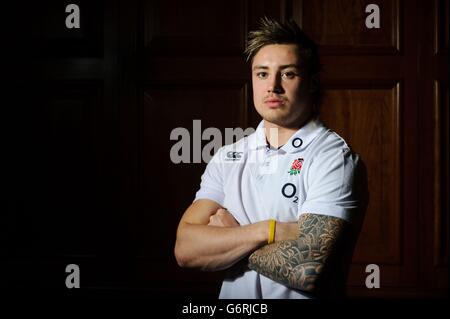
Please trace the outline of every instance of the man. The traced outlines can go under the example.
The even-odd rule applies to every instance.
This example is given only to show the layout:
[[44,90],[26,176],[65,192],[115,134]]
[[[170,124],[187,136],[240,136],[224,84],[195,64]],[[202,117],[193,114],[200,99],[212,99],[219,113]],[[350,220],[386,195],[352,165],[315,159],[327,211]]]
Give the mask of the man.
[[255,133],[231,145],[224,146],[216,153],[203,174],[200,188],[192,205],[186,210],[179,224],[175,249],[175,256],[180,266],[197,268],[210,271],[228,269],[219,298],[309,298],[315,296],[342,296],[349,262],[365,208],[365,187],[357,185],[360,179],[364,182],[364,175],[360,173],[361,163],[342,138],[325,127],[317,118],[320,95],[319,74],[320,65],[316,46],[294,22],[282,24],[264,17],[258,31],[251,32],[246,53],[251,62],[254,105],[262,120]]

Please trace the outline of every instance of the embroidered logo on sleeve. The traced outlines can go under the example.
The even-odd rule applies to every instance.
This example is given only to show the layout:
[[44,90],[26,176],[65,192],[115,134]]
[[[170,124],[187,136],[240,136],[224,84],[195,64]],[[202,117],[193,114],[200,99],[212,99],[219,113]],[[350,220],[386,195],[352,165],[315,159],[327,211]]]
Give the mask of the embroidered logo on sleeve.
[[295,175],[299,174],[303,164],[303,158],[299,158],[294,160],[289,171],[287,172],[291,175]]

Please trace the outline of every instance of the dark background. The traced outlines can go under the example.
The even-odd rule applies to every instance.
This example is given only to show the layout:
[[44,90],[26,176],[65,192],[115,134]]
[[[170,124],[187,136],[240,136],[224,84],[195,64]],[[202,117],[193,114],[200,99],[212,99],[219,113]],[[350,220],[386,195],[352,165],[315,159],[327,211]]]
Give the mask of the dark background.
[[[448,295],[449,204],[448,1],[407,0],[345,1],[331,0],[229,1],[80,1],[81,29],[65,29],[66,1],[36,1],[2,5],[3,59],[3,87],[1,117],[2,242],[6,244],[6,270],[1,274],[9,292],[20,294],[169,297],[217,297],[222,274],[179,269],[173,255],[176,227],[183,212],[193,199],[206,164],[173,164],[170,160],[170,131],[177,127],[186,127],[191,133],[193,119],[202,119],[202,128],[256,127],[259,119],[253,108],[249,68],[243,56],[247,33],[263,15],[284,20],[292,18],[320,45],[326,96],[322,112],[324,121],[346,139],[364,159],[368,168],[371,199],[364,226],[356,249],[348,284],[349,296],[360,298],[387,297],[442,297]],[[365,28],[365,6],[370,3],[379,4],[381,12],[381,29]],[[381,289],[365,288],[365,266],[373,263],[381,267]],[[67,289],[65,267],[69,264],[78,264],[81,274],[81,289]]]

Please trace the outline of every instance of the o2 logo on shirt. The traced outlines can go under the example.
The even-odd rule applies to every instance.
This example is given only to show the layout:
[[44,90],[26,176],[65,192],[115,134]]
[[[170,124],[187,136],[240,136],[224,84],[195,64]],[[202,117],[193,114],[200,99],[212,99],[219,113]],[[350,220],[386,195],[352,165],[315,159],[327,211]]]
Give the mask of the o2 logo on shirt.
[[298,196],[295,195],[297,191],[296,187],[294,184],[290,183],[285,183],[287,184],[284,184],[281,191],[283,196],[287,198],[293,198],[293,203],[298,203]]

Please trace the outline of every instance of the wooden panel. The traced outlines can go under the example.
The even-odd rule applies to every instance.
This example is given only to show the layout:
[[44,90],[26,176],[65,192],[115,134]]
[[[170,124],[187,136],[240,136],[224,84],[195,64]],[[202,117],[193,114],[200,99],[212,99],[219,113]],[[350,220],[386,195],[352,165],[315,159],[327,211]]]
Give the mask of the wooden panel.
[[220,57],[213,58],[211,57],[205,58],[165,57],[156,57],[148,60],[144,70],[144,77],[147,83],[163,84],[186,83],[193,85],[204,85],[204,83],[221,83],[228,84],[238,81],[245,82],[250,76],[250,66],[244,62],[244,58]]
[[21,20],[29,27],[31,37],[22,39],[25,43],[32,44],[28,41],[32,39],[33,47],[27,48],[35,54],[45,58],[58,57],[99,57],[103,56],[103,15],[104,13],[102,1],[89,1],[81,0],[76,2],[80,10],[80,28],[76,28],[68,29],[65,23],[66,17],[70,14],[65,12],[65,8],[70,2],[50,0],[34,2],[27,4],[27,9],[22,11],[24,15]]
[[434,174],[435,184],[435,191],[434,232],[434,267],[448,266],[449,258],[449,223],[449,194],[450,190],[449,185],[449,154],[450,150],[449,145],[449,126],[450,120],[448,83],[444,83],[434,82],[435,127],[435,155],[435,170]]
[[[323,46],[322,52],[332,51],[341,54],[356,50],[360,53],[393,52],[400,50],[399,17],[399,5],[398,0],[384,0],[376,2],[380,9],[380,28],[376,28],[368,29],[365,24],[365,20],[368,13],[364,12],[367,5],[373,3],[373,1],[367,0],[361,0],[349,2],[344,0],[322,0],[318,1],[312,1],[301,5],[295,4],[293,8],[302,8],[302,21],[303,29],[318,43]],[[294,18],[299,15],[294,11],[292,15]]]
[[257,29],[260,19],[265,16],[279,20],[285,20],[290,16],[286,14],[290,11],[290,2],[283,0],[248,0],[249,15],[248,26],[248,30],[253,30]]
[[[81,11],[81,29],[70,29],[65,28],[65,6],[71,2],[45,0],[37,2],[7,4],[3,13],[8,35],[6,52],[9,56],[7,77],[12,89],[7,96],[6,130],[9,142],[5,149],[8,172],[4,177],[9,189],[6,215],[8,215],[7,232],[8,288],[32,294],[34,299],[50,291],[58,295],[69,290],[65,286],[65,266],[70,263],[81,264],[82,286],[88,288],[93,284],[88,278],[99,279],[110,286],[121,277],[126,267],[118,260],[102,262],[105,255],[125,256],[130,254],[125,227],[128,211],[119,212],[119,202],[124,198],[118,195],[119,176],[122,169],[117,163],[118,143],[117,107],[119,60],[123,61],[124,49],[117,46],[119,25],[131,25],[118,21],[117,1],[77,1]],[[103,30],[108,30],[104,37]]]
[[399,181],[399,126],[400,107],[398,102],[399,92],[399,85],[390,88],[370,89],[327,89],[324,107],[321,111],[321,117],[325,123],[343,137],[362,158],[367,166],[370,200],[364,223],[355,253],[353,261],[357,263],[372,263],[375,259],[378,263],[391,264],[398,264],[401,260],[401,219],[399,203],[400,196]]
[[441,51],[448,51],[449,33],[449,0],[435,0],[434,6],[436,11],[435,12],[435,40],[434,38],[435,53],[444,53]]
[[15,233],[17,254],[29,256],[38,252],[42,254],[88,254],[96,252],[98,235],[96,231],[101,228],[101,212],[100,203],[108,192],[108,188],[101,184],[106,165],[108,146],[103,135],[109,133],[103,119],[101,99],[103,86],[101,82],[56,82],[49,81],[35,85],[28,93],[32,96],[21,100],[22,108],[19,112],[22,119],[10,118],[20,124],[16,129],[15,138],[20,147],[13,154],[15,161],[12,165],[12,187],[16,192],[16,201],[21,204],[17,209],[17,220],[21,222]]
[[244,48],[245,36],[246,8],[246,1],[235,0],[231,1],[212,1],[196,0],[192,1],[173,0],[169,1],[145,1],[144,10],[145,31],[144,43],[152,55],[179,55],[184,56],[194,54],[198,55],[219,54],[242,54]]
[[41,144],[46,158],[41,172],[44,176],[41,184],[46,191],[41,199],[46,202],[41,215],[35,226],[42,232],[42,237],[50,241],[45,244],[45,250],[56,247],[60,253],[94,253],[96,249],[96,230],[101,227],[99,215],[92,215],[93,211],[99,210],[100,191],[99,179],[102,173],[100,164],[105,146],[101,137],[105,128],[102,124],[101,93],[102,83],[90,86],[71,83],[66,86],[56,85],[55,91],[46,96],[47,103],[45,112],[48,131]]
[[[190,133],[190,142],[191,160],[193,160],[193,141],[194,135],[193,120],[201,120],[201,130],[211,127],[219,128],[224,138],[225,128],[245,127],[247,112],[247,86],[244,82],[226,83],[217,79],[207,83],[197,77],[190,81],[181,81],[172,77],[172,83],[163,84],[170,79],[162,80],[160,84],[148,83],[144,92],[142,118],[142,148],[140,152],[142,160],[140,167],[142,201],[141,205],[145,210],[137,212],[131,221],[135,240],[135,252],[138,257],[137,275],[140,285],[153,289],[160,295],[174,295],[217,296],[223,276],[221,272],[201,272],[197,270],[179,268],[173,254],[176,228],[183,212],[192,202],[199,187],[201,177],[207,163],[185,163],[173,164],[170,158],[170,149],[177,141],[170,141],[170,134],[173,129],[180,127],[186,128]],[[201,142],[202,148],[211,141],[205,140]],[[158,225],[157,229],[149,231],[154,224]]]
[[423,251],[423,277],[427,286],[442,294],[448,291],[449,207],[449,118],[448,89],[448,1],[441,1],[437,0],[430,3],[422,4],[422,19],[426,22],[421,30],[423,53],[420,61],[423,66],[420,76],[421,81],[420,85],[421,89],[420,99],[422,113],[419,129],[423,138],[421,148],[423,154],[422,161],[428,164],[423,169],[424,173],[421,183],[422,188],[420,193],[424,198],[420,211],[422,216],[421,225],[425,226],[427,230],[422,237],[425,242],[421,242]]
[[[155,257],[159,260],[164,259],[173,261],[173,251],[176,227],[182,214],[192,201],[200,183],[200,178],[206,165],[203,160],[199,163],[193,163],[194,158],[193,149],[193,139],[197,137],[193,127],[193,120],[201,120],[201,132],[209,127],[219,128],[224,139],[226,127],[234,128],[242,126],[246,111],[246,89],[244,84],[220,85],[203,84],[199,86],[176,85],[148,87],[144,94],[142,158],[141,171],[144,200],[143,206],[150,208],[136,217],[135,232],[139,238],[139,253],[150,258]],[[172,130],[179,127],[186,128],[190,134],[190,157],[191,163],[182,163],[174,164],[170,157],[170,150],[177,141],[169,139]],[[164,238],[164,242],[159,242],[157,253],[153,244],[159,238]],[[155,222],[159,228],[153,232],[147,231]],[[202,148],[211,140],[203,140],[201,144]]]

